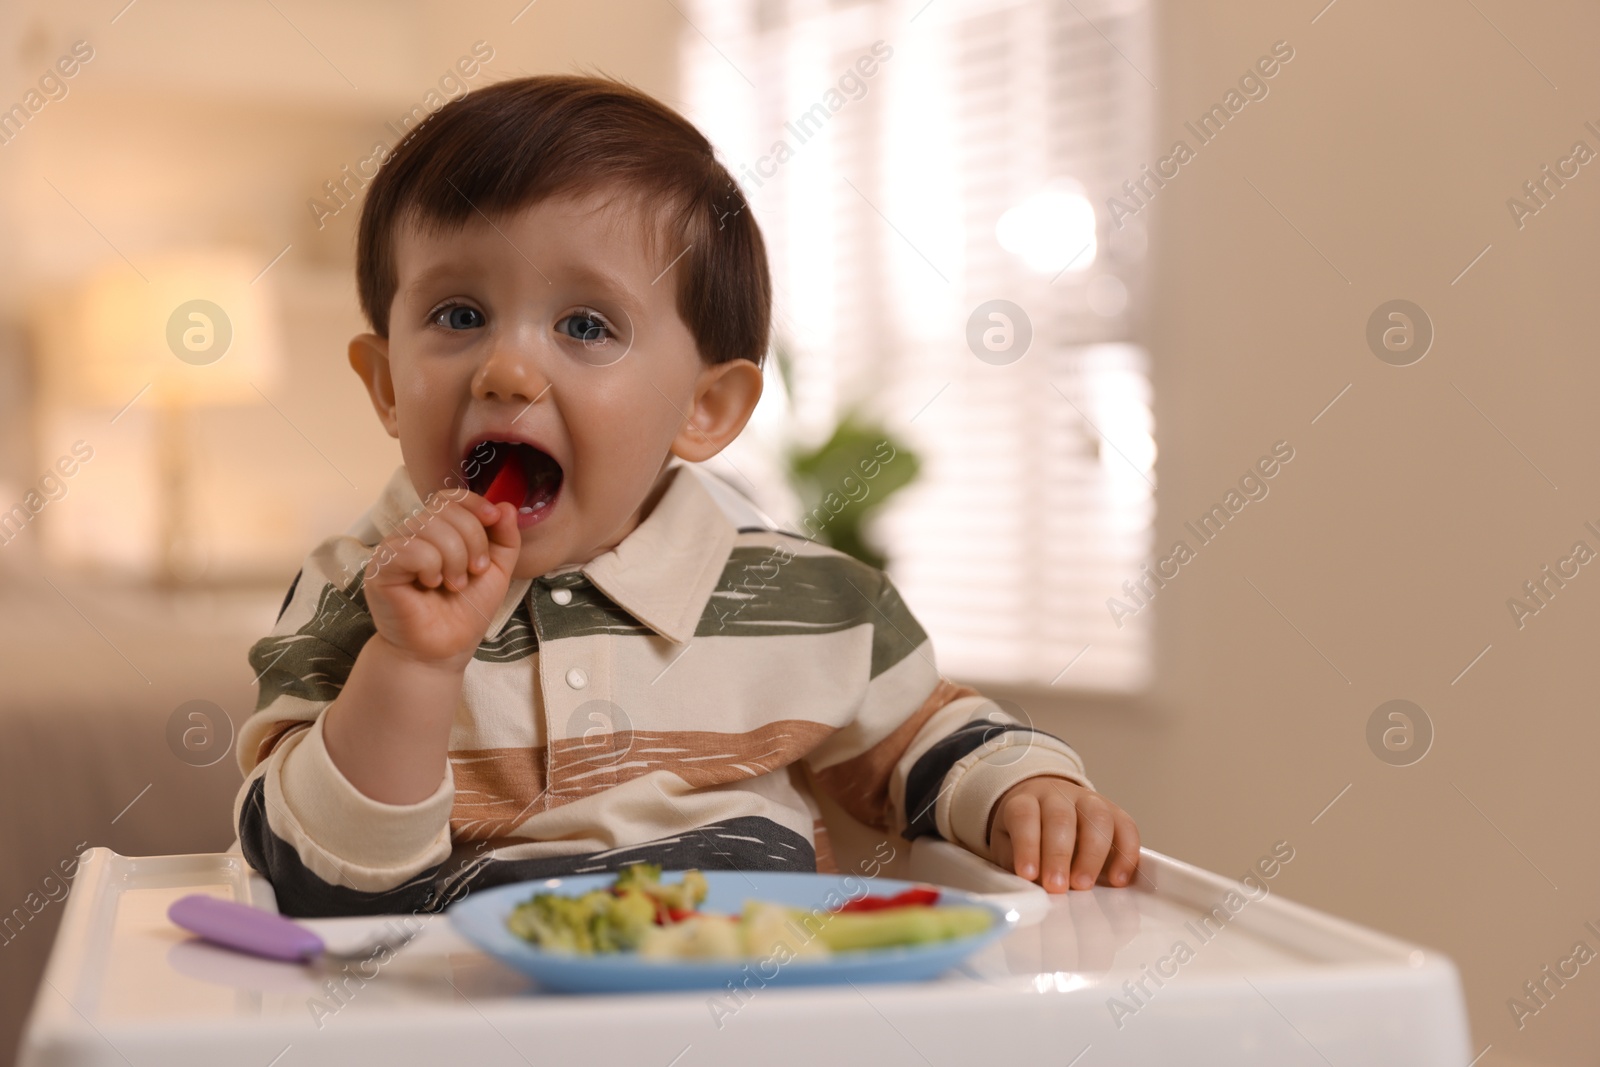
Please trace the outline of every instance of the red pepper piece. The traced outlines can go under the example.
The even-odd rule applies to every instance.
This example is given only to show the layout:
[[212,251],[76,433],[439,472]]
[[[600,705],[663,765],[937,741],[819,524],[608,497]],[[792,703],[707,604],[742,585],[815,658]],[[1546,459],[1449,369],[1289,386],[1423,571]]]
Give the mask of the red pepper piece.
[[936,904],[939,898],[939,890],[927,887],[913,887],[892,896],[872,895],[853,900],[847,901],[834,910],[838,912],[865,912],[905,906],[930,906]]
[[526,476],[521,463],[513,454],[506,459],[483,494],[490,503],[509,502],[515,507],[521,507],[526,499],[528,487]]
[[904,891],[895,898],[902,904],[909,905],[934,905],[938,902],[940,894],[938,890],[928,887],[914,887]]
[[683,921],[689,918],[701,915],[698,911],[691,909],[682,909],[669,906],[657,900],[654,921],[656,925],[664,925]]

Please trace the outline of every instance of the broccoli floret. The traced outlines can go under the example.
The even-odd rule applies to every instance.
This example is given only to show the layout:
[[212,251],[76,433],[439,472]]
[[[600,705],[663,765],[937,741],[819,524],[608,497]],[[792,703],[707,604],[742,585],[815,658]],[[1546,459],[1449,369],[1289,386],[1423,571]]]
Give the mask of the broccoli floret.
[[681,911],[693,911],[707,897],[708,886],[704,875],[697,870],[686,870],[680,882],[668,884],[661,882],[662,869],[658,864],[638,863],[621,868],[613,891],[635,889],[647,894],[665,908]]
[[654,894],[656,899],[670,908],[682,911],[693,911],[707,898],[708,886],[704,876],[700,871],[691,869],[684,872],[681,882],[668,885],[657,883]]
[[654,890],[659,887],[661,872],[660,864],[642,863],[629,864],[620,869],[613,889],[620,890],[634,888],[653,894]]
[[508,928],[515,934],[549,951],[587,955],[599,952],[614,952],[634,949],[654,921],[655,905],[648,895],[632,888],[619,893],[596,889],[577,898],[553,893],[539,894],[513,910],[507,921]]

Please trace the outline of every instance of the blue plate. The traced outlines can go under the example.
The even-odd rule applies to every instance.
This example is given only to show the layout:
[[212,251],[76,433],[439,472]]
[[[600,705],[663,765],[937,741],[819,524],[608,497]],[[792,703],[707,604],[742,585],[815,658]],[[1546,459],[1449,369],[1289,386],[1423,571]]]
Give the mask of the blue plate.
[[[994,925],[981,933],[937,944],[835,953],[825,959],[793,959],[780,965],[772,960],[669,960],[643,959],[632,953],[584,956],[546,952],[511,933],[505,922],[515,907],[542,891],[577,895],[614,884],[614,873],[531,880],[477,891],[447,910],[454,927],[466,938],[503,963],[530,976],[549,989],[577,992],[619,992],[726,988],[729,981],[752,989],[772,985],[917,981],[937,976],[1009,931],[1015,922],[994,905],[968,894],[942,888],[939,903],[977,905],[993,913]],[[707,871],[708,895],[700,910],[738,915],[747,898],[808,909],[823,908],[864,894],[893,895],[920,883],[845,875],[828,875],[798,872],[750,872]],[[664,871],[663,881],[674,882],[682,874]]]

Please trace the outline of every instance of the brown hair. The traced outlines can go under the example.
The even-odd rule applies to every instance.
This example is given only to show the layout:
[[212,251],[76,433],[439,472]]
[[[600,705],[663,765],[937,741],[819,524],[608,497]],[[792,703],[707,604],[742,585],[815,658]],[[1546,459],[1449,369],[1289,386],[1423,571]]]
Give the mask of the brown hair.
[[394,250],[396,229],[406,223],[438,228],[460,227],[480,212],[491,218],[525,208],[549,197],[609,183],[617,185],[642,208],[658,213],[646,245],[654,251],[665,242],[685,251],[672,268],[677,277],[677,309],[707,363],[743,358],[761,364],[768,346],[772,295],[765,245],[749,205],[705,137],[678,113],[636,88],[602,77],[544,75],[496,82],[449,103],[427,119],[387,158],[366,194],[358,234],[357,277],[361,306],[375,333],[388,337],[390,308],[398,286]]

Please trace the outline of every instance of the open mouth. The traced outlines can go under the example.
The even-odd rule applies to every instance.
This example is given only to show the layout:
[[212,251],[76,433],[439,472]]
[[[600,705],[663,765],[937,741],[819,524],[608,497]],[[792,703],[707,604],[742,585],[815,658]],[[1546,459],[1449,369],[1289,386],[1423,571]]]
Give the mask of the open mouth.
[[554,458],[541,450],[525,443],[508,441],[484,441],[473,447],[462,462],[463,472],[468,475],[468,488],[493,503],[508,502],[517,507],[519,526],[526,526],[544,515],[556,499],[563,479],[563,470]]

